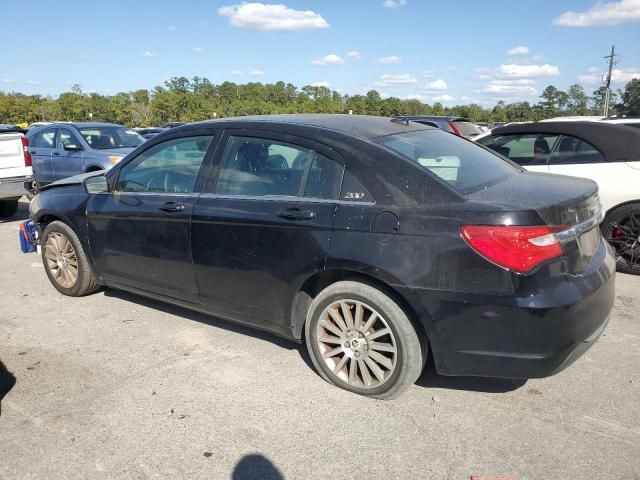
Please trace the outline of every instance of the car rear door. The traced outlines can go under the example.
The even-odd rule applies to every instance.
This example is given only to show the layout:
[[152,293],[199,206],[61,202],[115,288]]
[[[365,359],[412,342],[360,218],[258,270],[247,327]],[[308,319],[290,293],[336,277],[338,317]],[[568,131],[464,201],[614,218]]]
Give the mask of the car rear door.
[[[53,169],[53,175],[56,180],[65,178],[83,173],[83,153],[82,144],[73,130],[67,127],[59,127],[57,133],[55,147],[52,151],[51,157]],[[65,150],[65,146],[74,148],[70,150]]]
[[194,265],[202,303],[218,315],[238,321],[290,333],[290,307],[293,295],[304,278],[323,269],[331,238],[335,211],[344,167],[341,157],[335,152],[315,142],[287,135],[245,130],[228,130],[223,137],[214,162],[217,173],[210,178],[194,209],[192,223],[192,242]]
[[109,285],[121,286],[193,303],[199,302],[192,261],[190,235],[190,220],[204,177],[202,166],[210,156],[214,135],[207,129],[192,131],[151,146],[134,157],[119,169],[113,192],[91,196],[87,206],[90,243],[96,269]]
[[52,153],[55,143],[56,128],[50,127],[37,131],[34,135],[29,137],[29,151],[32,157],[32,164],[34,176],[39,184],[47,184],[56,180],[52,160]]

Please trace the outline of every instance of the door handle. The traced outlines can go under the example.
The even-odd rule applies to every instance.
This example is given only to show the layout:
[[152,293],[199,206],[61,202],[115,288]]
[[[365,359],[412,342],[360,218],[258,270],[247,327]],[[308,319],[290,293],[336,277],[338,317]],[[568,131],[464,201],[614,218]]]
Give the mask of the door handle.
[[315,212],[308,210],[303,210],[296,208],[290,208],[288,209],[280,210],[276,215],[281,218],[294,221],[313,220],[316,216]]
[[174,202],[168,202],[163,205],[164,206],[159,207],[160,210],[166,212],[171,213],[175,213],[184,211],[185,207],[183,204],[178,204]]
[[53,155],[58,156],[60,156],[60,153],[58,152],[53,152]]
[[37,152],[33,150],[30,151],[28,152],[34,155],[38,153]]

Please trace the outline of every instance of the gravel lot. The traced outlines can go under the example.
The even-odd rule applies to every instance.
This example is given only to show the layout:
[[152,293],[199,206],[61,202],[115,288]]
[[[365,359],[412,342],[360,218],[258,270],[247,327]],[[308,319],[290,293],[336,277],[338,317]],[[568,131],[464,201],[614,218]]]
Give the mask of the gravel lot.
[[[390,402],[369,400],[328,385],[314,372],[302,346],[205,316],[110,289],[78,300],[59,295],[48,282],[38,255],[21,255],[17,241],[18,222],[28,215],[25,203],[15,217],[0,223],[0,363],[0,396],[0,479],[172,478],[207,479],[230,478],[432,478],[467,479],[472,475],[512,476],[523,479],[640,479],[640,278],[618,274],[616,304],[606,333],[586,355],[564,372],[547,379],[526,381],[440,377],[429,366],[419,381],[400,399]],[[12,386],[14,376],[16,385],[2,398],[2,387]]]

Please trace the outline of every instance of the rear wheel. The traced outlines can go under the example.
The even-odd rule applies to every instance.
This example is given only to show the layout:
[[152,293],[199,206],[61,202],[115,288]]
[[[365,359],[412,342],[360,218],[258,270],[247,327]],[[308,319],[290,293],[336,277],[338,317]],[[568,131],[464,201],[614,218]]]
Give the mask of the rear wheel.
[[389,296],[372,286],[352,281],[342,281],[334,284],[322,291],[312,302],[307,315],[306,328],[306,343],[314,365],[323,378],[337,386],[362,395],[383,399],[389,399],[397,397],[416,381],[422,370],[427,353],[420,340],[416,331],[404,312]]
[[634,203],[619,207],[611,211],[606,217],[602,224],[602,231],[605,238],[611,245],[614,249],[616,253],[617,270],[624,273],[640,275],[640,203]]
[[18,199],[9,199],[5,200],[0,200],[0,217],[9,217],[13,216],[16,212],[18,208]]
[[45,228],[42,239],[42,257],[46,272],[52,284],[60,293],[70,296],[82,296],[92,292],[98,288],[95,277],[77,235],[68,225],[59,221],[54,221]]

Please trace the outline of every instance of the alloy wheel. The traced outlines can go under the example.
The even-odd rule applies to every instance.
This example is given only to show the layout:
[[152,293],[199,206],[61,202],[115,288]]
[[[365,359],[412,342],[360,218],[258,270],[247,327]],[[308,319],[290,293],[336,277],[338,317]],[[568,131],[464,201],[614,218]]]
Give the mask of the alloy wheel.
[[616,253],[616,259],[625,263],[631,269],[640,269],[640,219],[632,211],[627,216],[618,222],[611,223],[612,227],[609,231],[609,234],[607,239],[614,249]]
[[78,280],[78,261],[76,253],[69,239],[62,234],[54,231],[49,234],[45,243],[44,250],[44,254],[48,268],[54,280],[63,288],[72,288]]
[[397,366],[398,347],[393,333],[387,321],[373,308],[360,300],[342,299],[327,306],[320,316],[316,329],[316,343],[321,356],[326,366],[334,377],[351,386],[367,389],[377,388],[386,382],[393,374]]

